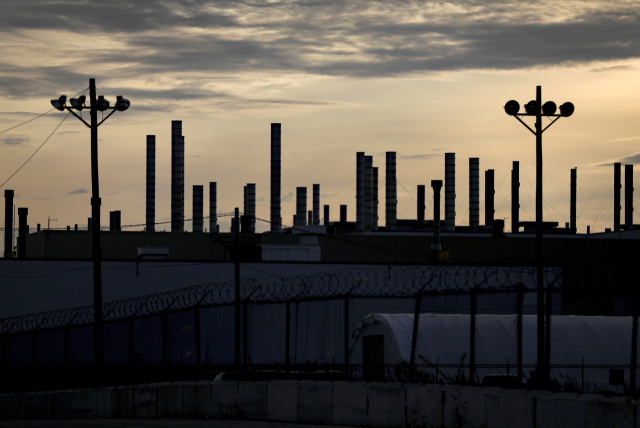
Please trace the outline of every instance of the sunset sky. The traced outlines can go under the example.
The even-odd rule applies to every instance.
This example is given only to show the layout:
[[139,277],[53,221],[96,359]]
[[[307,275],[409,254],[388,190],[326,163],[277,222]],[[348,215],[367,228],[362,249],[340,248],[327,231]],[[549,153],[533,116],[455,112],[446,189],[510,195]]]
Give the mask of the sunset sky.
[[[109,211],[122,210],[122,226],[145,223],[146,135],[157,135],[156,222],[170,221],[171,120],[182,120],[185,139],[185,217],[191,218],[191,188],[196,184],[218,183],[218,212],[229,212],[243,204],[243,185],[257,183],[257,217],[269,220],[270,122],[282,122],[282,223],[290,226],[295,209],[295,187],[321,183],[321,205],[330,204],[332,219],[338,219],[340,204],[349,204],[349,220],[355,220],[356,151],[372,154],[381,174],[379,224],[384,224],[384,151],[398,152],[398,218],[416,218],[415,186],[444,178],[444,152],[456,152],[456,224],[468,224],[468,158],[479,157],[481,174],[481,225],[484,221],[484,170],[496,170],[496,218],[510,218],[510,171],[513,160],[521,161],[521,220],[534,220],[535,137],[502,108],[512,98],[523,104],[534,98],[536,85],[542,85],[543,101],[574,102],[574,116],[560,119],[544,135],[545,221],[569,222],[569,169],[578,167],[578,232],[601,231],[613,225],[613,162],[640,163],[640,1],[494,1],[411,2],[339,1],[128,1],[6,0],[0,18],[0,132],[50,110],[50,100],[64,94],[71,97],[87,89],[90,76],[97,79],[98,92],[114,102],[116,94],[131,99],[131,109],[113,116],[99,128],[102,225],[108,227]],[[51,227],[84,226],[91,214],[90,133],[82,123],[70,115],[39,151],[2,189],[15,189],[15,207],[28,207],[30,230],[52,218]],[[56,111],[0,135],[0,184],[10,177],[52,133],[67,114]],[[227,218],[221,221],[221,231],[229,230]],[[268,224],[258,222],[258,231],[268,229]]]

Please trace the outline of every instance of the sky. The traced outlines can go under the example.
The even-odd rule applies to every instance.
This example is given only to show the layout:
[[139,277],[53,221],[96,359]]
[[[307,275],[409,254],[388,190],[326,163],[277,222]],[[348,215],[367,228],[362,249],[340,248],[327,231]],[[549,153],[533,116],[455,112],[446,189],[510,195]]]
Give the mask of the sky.
[[[115,113],[99,129],[100,186],[103,226],[108,226],[109,211],[121,210],[123,227],[145,223],[146,135],[156,135],[156,222],[170,221],[171,120],[182,120],[185,139],[185,218],[192,218],[191,186],[218,182],[218,213],[225,213],[243,205],[243,185],[257,183],[257,217],[269,220],[270,122],[282,123],[282,218],[290,226],[295,209],[295,187],[321,184],[321,205],[331,205],[331,220],[339,218],[339,204],[349,205],[349,221],[355,221],[356,151],[372,155],[383,182],[386,151],[398,152],[398,218],[416,218],[416,185],[427,184],[427,219],[432,217],[430,180],[444,179],[444,153],[456,153],[456,224],[469,224],[468,158],[481,158],[480,223],[484,223],[484,170],[496,170],[496,218],[504,218],[510,230],[510,173],[513,161],[520,161],[521,220],[535,220],[535,136],[502,109],[507,100],[515,99],[522,105],[535,97],[536,85],[541,85],[543,101],[573,102],[575,114],[559,120],[543,134],[545,220],[568,223],[570,168],[578,168],[578,232],[600,231],[613,226],[613,162],[640,163],[640,1],[450,1],[446,2],[380,1],[135,1],[4,0],[0,22],[0,184],[6,180],[41,146],[35,155],[1,189],[15,189],[15,207],[29,207],[29,227],[85,227],[91,213],[90,132],[78,119],[55,110],[22,126],[2,132],[51,110],[50,100],[62,94],[72,97],[87,90],[90,77],[96,78],[99,93],[114,102],[117,94],[131,100],[130,110]],[[384,224],[384,186],[380,186],[380,225]],[[229,218],[222,218],[221,231],[229,230]],[[268,230],[268,224],[258,220],[257,231]],[[157,226],[157,230],[171,230],[167,224]]]

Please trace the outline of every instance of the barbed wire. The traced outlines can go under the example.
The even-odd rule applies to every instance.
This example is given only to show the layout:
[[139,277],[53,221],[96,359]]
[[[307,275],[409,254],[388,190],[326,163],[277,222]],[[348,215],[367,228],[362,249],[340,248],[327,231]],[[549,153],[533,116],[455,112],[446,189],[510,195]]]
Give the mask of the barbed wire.
[[[419,295],[438,295],[478,293],[514,292],[520,285],[524,291],[535,291],[536,275],[533,269],[515,267],[508,269],[501,267],[464,266],[376,266],[349,267],[335,272],[324,272],[312,275],[302,275],[287,277],[262,271],[265,276],[258,278],[240,278],[240,295],[243,303],[260,304],[336,299],[345,297],[354,298],[413,298]],[[235,304],[235,280],[216,283],[206,283],[135,298],[131,298],[103,304],[103,322],[114,322],[146,316],[153,316],[201,308]],[[0,319],[3,334],[13,334],[90,325],[93,321],[93,305]],[[544,268],[545,287],[558,288],[561,280],[561,268]]]

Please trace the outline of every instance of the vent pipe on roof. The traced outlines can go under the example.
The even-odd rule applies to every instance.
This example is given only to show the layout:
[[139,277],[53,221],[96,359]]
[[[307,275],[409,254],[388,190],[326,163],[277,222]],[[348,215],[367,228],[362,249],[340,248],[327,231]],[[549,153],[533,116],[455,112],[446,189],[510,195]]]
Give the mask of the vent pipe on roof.
[[307,213],[307,187],[296,187],[296,226],[302,226],[306,225]]
[[192,193],[192,212],[193,210],[192,219],[193,217],[192,224],[193,222],[192,229],[194,233],[202,233],[204,225],[203,218],[203,185],[193,185]]
[[28,228],[27,224],[28,208],[24,207],[18,208],[19,225],[18,248],[18,258],[22,259],[26,258],[27,251],[26,251]]
[[634,189],[633,184],[633,165],[625,165],[625,230],[633,230],[633,193]]
[[495,211],[494,206],[494,198],[495,194],[494,185],[494,169],[490,169],[485,172],[485,227],[492,227],[493,225],[494,215]]
[[308,219],[307,223],[308,225],[312,225],[313,223],[313,210],[309,210],[308,213]]
[[88,226],[88,231],[91,231],[92,229],[92,218],[90,217],[89,216],[87,224]]
[[324,209],[323,224],[324,226],[328,226],[330,221],[330,206],[328,205],[324,205]]
[[155,197],[156,161],[156,146],[155,135],[147,135],[146,147],[147,155],[146,184],[146,232],[155,232]]
[[570,186],[570,227],[570,233],[575,235],[577,231],[576,216],[577,178],[577,168],[571,169]]
[[365,224],[364,228],[365,232],[371,232],[373,224],[373,156],[365,156]]
[[621,201],[620,196],[621,186],[621,163],[614,163],[614,226],[613,231],[616,232],[620,229],[620,223]]
[[217,182],[210,182],[209,185],[209,227],[210,233],[217,232]]
[[397,205],[397,197],[396,164],[396,152],[386,152],[386,177],[385,188],[386,192],[385,196],[386,202],[386,214],[385,219],[387,231],[396,231]]
[[347,205],[340,205],[340,223],[346,223],[347,221]]
[[9,258],[13,257],[13,208],[14,190],[5,189],[4,195],[5,197],[5,225],[4,248],[5,248],[4,255],[5,258]]
[[373,199],[372,228],[373,232],[378,230],[379,217],[378,212],[379,214],[379,200],[378,177],[378,167],[372,167],[373,175],[372,173],[373,181],[373,186],[372,184],[373,192]]
[[313,184],[313,212],[312,225],[320,225],[320,184]]
[[365,228],[365,188],[366,184],[365,169],[365,152],[357,152],[356,156],[357,158],[357,166],[356,189],[356,233],[363,233]]
[[472,232],[476,232],[479,228],[479,192],[480,188],[479,183],[479,158],[470,158],[469,161],[469,224]]
[[270,220],[271,223],[270,228],[270,232],[281,232],[282,219],[281,216],[281,123],[271,123],[271,187],[270,191],[271,195]]
[[420,226],[424,225],[425,215],[425,211],[426,207],[425,202],[425,185],[417,185],[417,221]]
[[182,178],[182,163],[181,150],[183,149],[182,130],[182,121],[172,121],[171,164],[171,232],[183,232],[183,209],[182,205],[183,199],[182,191],[183,187]]
[[114,210],[109,212],[110,216],[109,229],[110,232],[115,231],[115,214]]
[[441,250],[440,235],[440,194],[442,186],[442,180],[432,180],[431,185],[433,189],[434,195],[434,216],[433,223],[434,237],[432,246],[433,260],[435,262],[439,261],[439,251]]
[[519,189],[520,185],[519,180],[519,161],[513,161],[513,165],[511,181],[512,200],[511,215],[511,233],[519,233],[519,210],[520,206],[519,201]]
[[246,187],[246,207],[243,215],[250,217],[249,233],[255,233],[256,215],[256,183],[248,183]]
[[455,153],[445,153],[445,184],[444,182],[445,190],[445,224],[444,231],[451,232],[455,231],[455,197],[456,199],[455,190]]

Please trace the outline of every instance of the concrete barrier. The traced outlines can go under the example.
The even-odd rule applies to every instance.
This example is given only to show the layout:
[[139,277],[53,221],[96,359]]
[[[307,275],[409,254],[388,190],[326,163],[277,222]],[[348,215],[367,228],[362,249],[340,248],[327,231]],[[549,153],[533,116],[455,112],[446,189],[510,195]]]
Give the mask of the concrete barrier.
[[586,407],[589,401],[594,399],[584,400],[578,400],[578,393],[559,393],[536,397],[536,426],[548,428],[584,428],[586,423]]
[[240,418],[252,420],[266,420],[267,414],[267,388],[268,382],[264,381],[258,382],[253,382],[243,381],[238,384],[238,398],[237,402],[238,406],[238,414]]
[[103,388],[96,389],[96,402],[95,419],[111,419],[112,415],[111,413],[112,409],[111,399],[113,387]]
[[52,409],[52,419],[72,419],[72,398],[73,390],[61,390],[55,392],[52,397],[51,407]]
[[134,414],[135,418],[157,418],[157,384],[150,384],[148,385],[135,385],[134,390],[133,400]]
[[211,386],[211,381],[200,381],[198,382],[185,382],[183,387],[184,391],[183,410],[184,417],[191,418],[208,418],[212,417]]
[[367,391],[368,402],[367,421],[369,426],[380,427],[391,427],[402,428],[405,424],[405,391],[400,383],[387,383],[373,382],[368,384]]
[[0,394],[0,413],[1,411],[0,419],[6,420],[9,419],[13,419],[16,413],[15,404],[15,394]]
[[210,388],[211,417],[217,419],[227,419],[240,418],[239,410],[238,391],[239,382],[235,381],[212,381]]
[[158,383],[157,390],[157,416],[161,418],[182,418],[184,415],[184,408],[186,403],[184,403],[184,382],[176,382],[170,383],[168,382]]
[[25,420],[26,419],[34,419],[34,410],[35,393],[31,392],[29,393],[22,393],[16,394],[15,399],[15,408],[17,419]]
[[332,420],[334,425],[342,425],[367,426],[367,414],[368,410],[367,399],[367,384],[364,382],[352,382],[335,381],[333,385],[332,410]]
[[331,382],[325,381],[302,381],[298,383],[298,398],[297,411],[298,417],[297,421],[302,423],[317,424],[332,424],[332,399],[333,387]]
[[535,397],[528,394],[526,390],[516,389],[508,389],[491,393],[486,396],[486,419],[488,427],[497,428],[509,428],[513,427],[530,428],[535,428],[534,424],[535,408]]
[[119,387],[111,389],[111,412],[112,418],[119,419],[132,419],[134,416],[134,386],[119,386]]
[[635,428],[634,421],[636,407],[629,398],[623,397],[617,397],[607,398],[597,395],[598,399],[594,400],[590,400],[588,396],[592,394],[584,394],[578,397],[578,400],[588,400],[586,409],[585,428],[610,427]]
[[406,425],[411,428],[416,427],[442,427],[444,424],[444,392],[440,385],[417,385],[405,385],[406,403]]
[[53,391],[46,391],[42,392],[37,392],[35,395],[35,419],[43,420],[52,419],[52,407]]
[[97,398],[97,394],[96,390],[88,389],[80,389],[72,391],[71,395],[71,419],[91,419],[96,417]]
[[268,382],[267,397],[267,420],[272,421],[292,422],[297,421],[298,395],[298,381],[286,380]]

